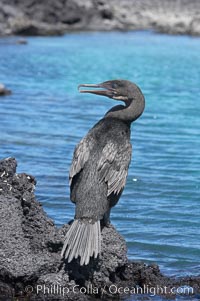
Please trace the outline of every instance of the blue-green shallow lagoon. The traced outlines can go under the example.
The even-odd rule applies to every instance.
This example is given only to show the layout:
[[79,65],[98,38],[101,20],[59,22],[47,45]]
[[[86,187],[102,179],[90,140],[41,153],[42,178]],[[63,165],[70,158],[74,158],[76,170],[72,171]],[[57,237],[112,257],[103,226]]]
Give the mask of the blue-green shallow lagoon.
[[124,33],[114,32],[112,33],[90,33],[70,34],[63,37],[28,38],[28,45],[16,45],[12,43],[16,38],[5,38],[0,40],[0,81],[13,91],[12,95],[0,99],[0,157],[15,157],[18,161],[18,172],[26,172],[36,177],[37,181],[36,194],[38,200],[42,202],[45,210],[58,226],[68,222],[74,216],[74,206],[69,199],[68,174],[74,147],[78,142],[115,102],[111,99],[90,95],[78,94],[77,85],[81,83],[98,83],[109,79],[120,78],[132,80],[140,86],[146,98],[146,108],[143,116],[132,125],[133,157],[125,190],[119,202],[112,212],[112,222],[127,241],[129,259],[158,263],[163,272],[172,275],[200,274],[200,157],[200,38],[193,38],[185,36],[171,36],[155,34],[148,32],[132,32]]

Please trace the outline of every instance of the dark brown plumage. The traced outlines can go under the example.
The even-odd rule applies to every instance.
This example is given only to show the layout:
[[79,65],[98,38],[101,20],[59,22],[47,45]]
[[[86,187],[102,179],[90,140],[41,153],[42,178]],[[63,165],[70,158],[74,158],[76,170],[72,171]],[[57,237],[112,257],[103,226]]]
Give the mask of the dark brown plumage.
[[61,255],[68,259],[68,263],[74,258],[80,257],[80,265],[88,265],[91,256],[97,257],[100,253],[101,243],[101,226],[105,226],[109,223],[110,209],[117,203],[125,185],[128,171],[129,164],[131,160],[132,147],[130,141],[130,124],[142,114],[145,106],[145,102],[144,97],[140,89],[132,82],[125,80],[112,80],[96,85],[80,85],[79,87],[99,88],[99,90],[81,90],[80,93],[91,93],[109,97],[113,99],[123,101],[126,105],[117,105],[107,112],[103,119],[98,122],[79,143],[75,149],[69,176],[70,179],[71,199],[76,205],[75,219],[66,235],[65,241]]

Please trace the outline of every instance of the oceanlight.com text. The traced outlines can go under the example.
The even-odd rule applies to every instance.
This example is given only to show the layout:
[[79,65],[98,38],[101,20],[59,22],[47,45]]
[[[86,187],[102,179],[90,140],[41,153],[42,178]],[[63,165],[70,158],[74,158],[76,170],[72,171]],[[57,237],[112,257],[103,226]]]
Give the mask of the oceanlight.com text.
[[120,295],[131,294],[138,295],[143,294],[152,296],[159,295],[173,295],[171,296],[180,295],[184,295],[186,296],[194,294],[194,291],[192,287],[186,286],[176,287],[158,286],[152,287],[154,286],[145,285],[141,287],[140,286],[134,287],[123,287],[113,284],[109,286],[105,286],[101,288],[91,285],[85,286],[87,287],[82,287],[78,285],[74,285],[62,286],[58,284],[51,285],[41,284],[43,285],[38,285],[34,287],[29,285],[25,288],[25,292],[30,294],[32,293],[36,294],[51,295],[55,295],[66,296],[69,294],[77,294],[82,293],[80,294],[97,295],[103,295],[108,293],[112,295]]

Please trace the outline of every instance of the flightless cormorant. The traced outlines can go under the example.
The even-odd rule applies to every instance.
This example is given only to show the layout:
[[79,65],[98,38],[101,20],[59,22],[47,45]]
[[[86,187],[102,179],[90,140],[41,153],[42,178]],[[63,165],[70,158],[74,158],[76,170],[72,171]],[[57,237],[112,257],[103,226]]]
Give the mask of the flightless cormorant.
[[100,254],[101,244],[101,227],[108,225],[110,216],[110,210],[118,201],[125,185],[129,166],[131,160],[132,148],[130,141],[130,129],[131,123],[137,119],[143,112],[145,105],[145,99],[139,87],[135,84],[127,80],[112,80],[97,84],[83,84],[79,85],[79,90],[81,87],[98,88],[97,90],[80,90],[81,93],[91,93],[108,97],[119,101],[123,101],[124,105],[117,105],[110,109],[105,115],[88,133],[80,142],[75,149],[69,176],[70,186],[70,200],[76,204],[75,217],[66,235],[64,245],[62,251],[61,256],[67,258],[69,263],[74,258],[80,257],[80,265],[88,264],[93,255],[95,259]]

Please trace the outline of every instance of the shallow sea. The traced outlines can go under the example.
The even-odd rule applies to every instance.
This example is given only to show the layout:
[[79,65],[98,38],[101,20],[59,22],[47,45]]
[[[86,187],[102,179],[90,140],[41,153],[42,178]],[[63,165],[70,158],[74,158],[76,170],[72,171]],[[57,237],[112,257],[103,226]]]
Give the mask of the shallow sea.
[[12,95],[0,99],[0,158],[13,156],[18,160],[18,172],[28,172],[37,178],[36,196],[42,203],[45,210],[59,227],[68,222],[74,216],[74,206],[69,199],[68,173],[74,147],[87,132],[105,113],[115,102],[111,99],[90,95],[78,94],[77,85],[81,83],[98,83],[109,79],[122,78],[136,82],[141,87],[146,99],[146,107],[142,117],[133,124],[131,139],[133,146],[133,157],[125,190],[119,202],[112,212],[111,218],[112,222],[127,241],[129,258],[138,261],[143,260],[148,263],[155,262],[159,264],[163,272],[170,275],[200,275],[200,129],[200,39],[184,36],[171,36],[156,34],[149,32],[129,32],[125,33],[114,32],[110,33],[89,33],[69,34],[63,37],[29,37],[27,45],[15,45],[16,37],[0,39],[0,81],[13,91]]

